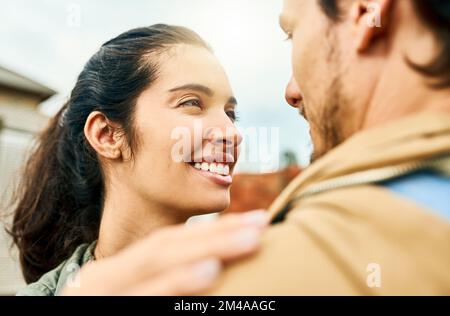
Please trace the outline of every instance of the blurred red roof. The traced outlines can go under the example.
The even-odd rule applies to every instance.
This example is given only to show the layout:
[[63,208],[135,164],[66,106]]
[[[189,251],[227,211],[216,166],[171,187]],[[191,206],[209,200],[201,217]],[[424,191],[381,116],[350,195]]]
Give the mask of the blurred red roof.
[[231,205],[225,212],[241,212],[259,209],[267,209],[270,205],[288,184],[301,172],[301,168],[297,166],[290,166],[280,172],[263,174],[236,174],[233,178],[233,185],[231,189]]

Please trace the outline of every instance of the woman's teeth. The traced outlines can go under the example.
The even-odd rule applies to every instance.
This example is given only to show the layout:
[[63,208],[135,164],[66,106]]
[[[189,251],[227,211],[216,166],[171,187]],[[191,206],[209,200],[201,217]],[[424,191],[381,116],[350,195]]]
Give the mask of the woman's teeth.
[[206,171],[216,174],[227,176],[230,174],[230,169],[228,165],[226,165],[219,163],[208,163],[204,162],[202,163],[195,163],[194,167],[199,170]]

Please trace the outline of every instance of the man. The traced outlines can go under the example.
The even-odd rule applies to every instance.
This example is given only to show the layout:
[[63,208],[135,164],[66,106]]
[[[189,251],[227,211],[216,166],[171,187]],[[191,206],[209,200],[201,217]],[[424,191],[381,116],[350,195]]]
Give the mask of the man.
[[286,90],[286,100],[309,121],[315,150],[312,165],[292,183],[271,207],[274,224],[264,235],[262,251],[250,258],[227,267],[220,286],[210,294],[221,295],[345,295],[450,294],[450,196],[450,5],[449,1],[429,0],[396,1],[392,0],[285,0],[279,23],[292,41],[293,76]]

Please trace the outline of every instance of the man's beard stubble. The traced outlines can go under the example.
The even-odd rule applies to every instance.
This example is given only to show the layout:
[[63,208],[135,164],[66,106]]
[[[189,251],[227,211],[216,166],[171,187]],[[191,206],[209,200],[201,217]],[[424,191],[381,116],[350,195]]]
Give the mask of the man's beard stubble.
[[332,67],[333,78],[330,85],[328,94],[325,98],[324,103],[320,108],[323,109],[316,122],[309,122],[315,124],[319,134],[318,137],[321,137],[321,147],[315,145],[311,158],[311,162],[314,162],[327,154],[327,153],[341,144],[348,138],[344,132],[345,118],[352,114],[347,112],[350,109],[349,104],[349,100],[344,95],[342,81],[343,70],[339,70],[341,64],[340,61],[340,54],[336,46],[332,45],[328,54],[327,62],[328,62],[335,67]]

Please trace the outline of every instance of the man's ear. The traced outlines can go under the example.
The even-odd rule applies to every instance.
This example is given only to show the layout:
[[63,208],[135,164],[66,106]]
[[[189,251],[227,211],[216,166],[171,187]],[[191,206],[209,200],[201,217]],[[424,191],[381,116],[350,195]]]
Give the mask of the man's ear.
[[104,158],[113,160],[122,158],[122,154],[124,138],[118,132],[120,127],[109,121],[103,113],[96,111],[90,114],[85,123],[84,132],[86,138],[97,154]]
[[386,32],[389,26],[390,22],[389,18],[393,0],[357,0],[352,2],[351,13],[352,21],[357,29],[357,40],[356,47],[359,52],[365,52],[374,44],[378,36]]

